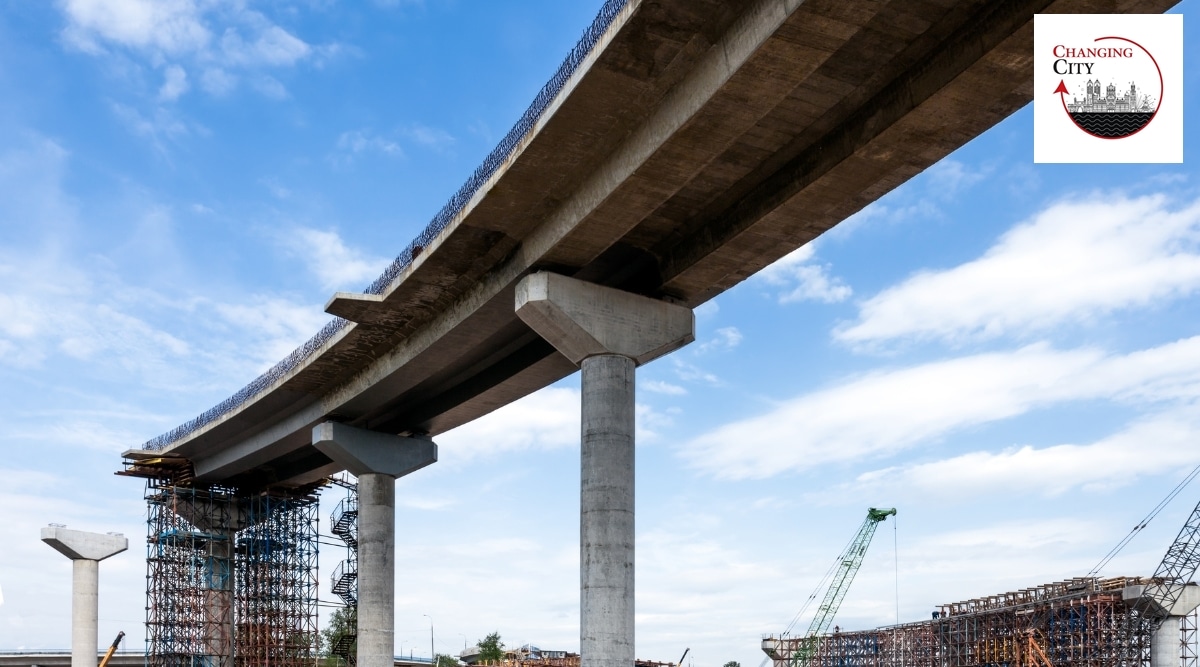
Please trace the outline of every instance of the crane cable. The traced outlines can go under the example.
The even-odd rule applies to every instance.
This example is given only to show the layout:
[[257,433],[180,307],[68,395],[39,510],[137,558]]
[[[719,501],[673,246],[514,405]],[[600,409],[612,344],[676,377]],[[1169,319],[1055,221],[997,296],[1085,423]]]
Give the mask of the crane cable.
[[900,625],[899,600],[899,584],[898,561],[898,522],[895,515],[893,515],[894,543],[895,588],[896,624]]
[[1098,575],[1101,570],[1141,531],[1200,473],[1200,465],[1196,466],[1155,508],[1124,537],[1086,576],[1090,577]]
[[821,592],[843,562],[846,554],[852,544],[857,538],[857,533],[846,544],[834,560],[829,569],[823,576],[807,599],[803,606],[797,613],[787,627],[781,637],[788,635],[803,616],[812,603]]

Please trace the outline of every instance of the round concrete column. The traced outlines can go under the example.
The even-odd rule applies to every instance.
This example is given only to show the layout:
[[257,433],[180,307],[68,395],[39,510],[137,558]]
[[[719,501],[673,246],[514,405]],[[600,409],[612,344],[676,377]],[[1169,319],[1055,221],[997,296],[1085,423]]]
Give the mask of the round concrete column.
[[359,513],[358,518],[358,571],[359,589],[357,620],[357,664],[361,667],[392,667],[394,662],[394,565],[395,479],[391,474],[365,473],[358,476]]
[[89,559],[77,559],[72,561],[73,570],[72,621],[72,667],[96,667],[98,651],[98,561]]
[[1182,652],[1181,627],[1181,616],[1167,616],[1155,631],[1151,639],[1151,646],[1150,667],[1180,667]]
[[610,354],[588,357],[582,361],[581,544],[581,667],[632,667],[634,660],[634,479],[635,464],[634,437],[635,361],[628,357]]

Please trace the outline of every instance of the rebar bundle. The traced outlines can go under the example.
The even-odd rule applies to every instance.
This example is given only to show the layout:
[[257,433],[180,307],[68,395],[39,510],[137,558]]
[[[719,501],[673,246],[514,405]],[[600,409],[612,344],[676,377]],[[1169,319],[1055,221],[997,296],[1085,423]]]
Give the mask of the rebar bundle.
[[152,667],[244,667],[266,665],[289,667],[315,665],[317,642],[317,498],[313,495],[287,496],[258,495],[247,497],[219,487],[195,488],[152,479],[147,484],[147,666]]

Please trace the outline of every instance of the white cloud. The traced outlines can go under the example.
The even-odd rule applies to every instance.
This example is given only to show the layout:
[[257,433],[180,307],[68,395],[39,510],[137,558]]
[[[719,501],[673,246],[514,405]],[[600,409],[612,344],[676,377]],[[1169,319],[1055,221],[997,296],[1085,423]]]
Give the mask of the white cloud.
[[1075,488],[1094,490],[1131,485],[1140,478],[1191,466],[1200,461],[1200,453],[1194,447],[1195,435],[1200,429],[1200,406],[1188,404],[1177,410],[1140,420],[1121,431],[1090,444],[1063,444],[1039,448],[1027,445],[996,452],[976,451],[937,461],[910,464],[863,473],[849,486],[853,489],[869,489],[874,493],[889,489],[920,493],[945,494],[964,500],[987,494],[1024,494],[1056,496]]
[[1148,306],[1195,293],[1200,283],[1200,201],[1175,208],[1162,196],[1132,198],[1095,196],[1060,202],[1007,232],[980,258],[944,271],[923,271],[867,300],[861,306],[858,319],[834,331],[837,340],[856,345],[871,345],[894,339],[938,339],[952,342],[1042,331],[1066,324],[1086,322],[1118,310]]
[[961,191],[967,189],[986,178],[991,170],[986,167],[976,169],[960,161],[950,158],[944,158],[924,172],[928,191],[944,199],[952,197]]
[[164,81],[159,91],[159,99],[166,101],[173,101],[177,99],[189,89],[186,71],[178,65],[169,65],[164,72]]
[[330,161],[337,167],[349,166],[354,162],[355,158],[368,153],[375,153],[392,157],[400,157],[404,155],[404,151],[396,141],[376,134],[367,129],[342,132],[338,137],[336,144],[337,152],[329,157]]
[[687,395],[687,390],[680,386],[663,381],[655,380],[638,380],[637,388],[641,390],[668,395]]
[[675,373],[678,378],[686,382],[699,382],[714,386],[720,385],[721,381],[716,375],[691,363],[685,361],[677,355],[670,358]]
[[132,48],[152,50],[172,55],[202,50],[208,43],[212,35],[203,23],[196,3],[191,0],[66,0],[60,4],[69,22],[63,34],[67,42],[87,52],[97,52],[101,40]]
[[261,72],[269,68],[290,68],[307,61],[318,67],[347,50],[336,44],[312,45],[275,23],[262,13],[248,8],[245,3],[198,2],[194,0],[61,0],[59,6],[67,22],[61,34],[66,45],[99,57],[131,55],[156,68],[165,66],[167,77],[157,96],[160,100],[171,101],[187,90],[184,66],[200,71],[201,88],[209,94],[223,96],[234,90],[240,74],[252,74],[253,89],[273,98],[285,98],[288,92],[278,80]]
[[853,291],[839,279],[830,275],[827,266],[812,263],[815,253],[815,245],[811,242],[785,256],[762,270],[753,278],[782,289],[776,296],[781,304],[802,301],[817,301],[827,303],[843,302]]
[[266,66],[291,66],[311,53],[312,49],[308,44],[276,25],[265,25],[251,41],[247,41],[236,28],[230,27],[225,30],[220,43],[226,64],[252,68]]
[[693,310],[695,317],[699,320],[706,320],[715,317],[720,311],[719,303],[716,299],[712,299],[698,306]]
[[[767,414],[727,424],[690,441],[681,453],[698,469],[723,478],[760,478],[832,463],[884,457],[968,427],[1001,420],[1064,401],[1099,399],[1141,402],[1200,398],[1200,336],[1126,355],[1107,355],[1095,349],[1059,351],[1042,344],[1004,353],[987,353],[869,374],[839,385],[787,400]],[[753,434],[757,445],[749,450],[740,445],[747,433]]]
[[414,124],[404,131],[404,135],[416,143],[439,151],[444,150],[455,143],[455,138],[447,132],[443,130],[426,126],[419,124]]
[[386,258],[368,256],[359,250],[348,247],[336,231],[324,231],[308,228],[299,228],[286,235],[283,240],[285,247],[296,256],[306,261],[310,269],[325,289],[358,289],[378,276],[391,260]]
[[223,320],[242,332],[239,343],[257,365],[257,370],[261,372],[269,368],[286,356],[314,334],[331,318],[314,304],[301,304],[279,297],[257,296],[243,303],[216,303],[211,306]]
[[149,117],[143,114],[133,107],[113,102],[111,108],[118,119],[134,134],[148,139],[160,155],[166,156],[168,143],[186,135],[190,134],[189,126],[165,108],[157,107]]
[[210,94],[218,97],[226,95],[233,91],[237,84],[237,77],[224,69],[219,67],[211,67],[204,69],[201,78],[201,85],[204,90]]
[[648,404],[636,403],[635,408],[635,441],[638,446],[645,444],[652,444],[659,441],[659,430],[667,428],[673,425],[673,414],[677,413],[674,409],[662,413]]
[[744,338],[740,330],[732,326],[719,328],[715,331],[713,338],[698,345],[695,349],[695,354],[703,354],[717,350],[729,350],[737,347]]
[[553,449],[579,446],[581,397],[578,390],[558,387],[548,387],[502,407],[483,417],[438,436],[440,464],[454,465],[465,463],[477,458],[493,457],[500,453],[534,449]]

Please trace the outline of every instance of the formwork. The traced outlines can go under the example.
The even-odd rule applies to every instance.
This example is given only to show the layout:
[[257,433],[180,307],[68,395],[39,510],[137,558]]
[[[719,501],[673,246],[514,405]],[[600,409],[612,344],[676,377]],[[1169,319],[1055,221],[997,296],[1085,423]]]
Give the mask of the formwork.
[[233,490],[216,487],[199,488],[151,478],[147,483],[147,543],[146,664],[150,667],[244,667],[267,665],[298,667],[317,663],[317,496],[310,494],[244,496]]
[[[1151,626],[1122,596],[1124,587],[1145,582],[1141,578],[1081,578],[940,606],[926,621],[853,632],[839,632],[814,638],[766,636],[762,646],[777,667],[795,667],[796,655],[808,655],[806,667],[1113,667],[1148,667]],[[1185,636],[1181,636],[1181,662],[1194,647],[1194,618],[1181,634],[1192,633],[1191,643],[1185,648]]]

